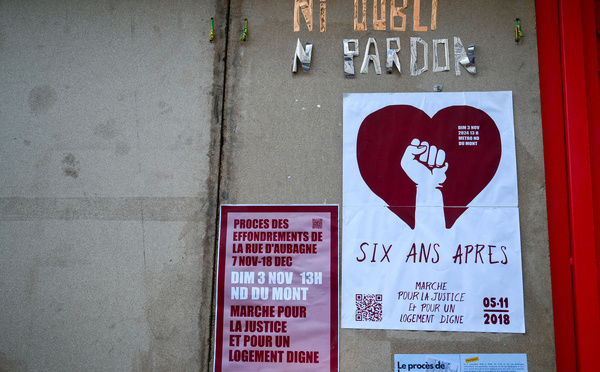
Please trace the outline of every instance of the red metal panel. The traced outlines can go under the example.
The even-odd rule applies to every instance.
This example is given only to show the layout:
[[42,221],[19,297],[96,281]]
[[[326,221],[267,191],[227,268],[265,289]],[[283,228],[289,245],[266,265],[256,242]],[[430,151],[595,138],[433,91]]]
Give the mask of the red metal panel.
[[591,168],[589,145],[587,86],[586,88],[582,22],[583,18],[581,3],[585,2],[560,0],[559,5],[561,40],[563,88],[564,96],[565,130],[569,194],[570,224],[573,265],[573,286],[574,294],[577,366],[579,371],[591,371],[597,369],[598,340],[597,335],[600,330],[600,306],[598,296],[598,280],[597,276]]
[[571,264],[568,195],[563,111],[562,70],[560,46],[558,0],[550,1],[536,0],[536,12],[538,35],[538,50],[543,131],[548,220],[554,318],[557,371],[576,371],[576,356]]
[[[600,146],[600,104],[600,91],[597,42],[598,39],[597,32],[600,26],[600,18],[600,0],[588,1],[583,2],[583,29],[585,64],[585,69],[588,104],[588,120],[592,184],[595,221],[595,231],[600,233]],[[598,273],[598,287],[600,291],[600,236],[596,235],[596,269]]]
[[[596,35],[596,48],[598,53],[597,54],[597,62],[599,66],[600,64],[600,0],[594,0],[594,8],[595,20],[594,20]],[[587,35],[587,31],[583,33]]]
[[[596,243],[595,231],[600,231],[600,119],[600,90],[598,80],[598,56],[596,50],[596,26],[594,0],[542,2],[538,0],[536,6],[540,68],[540,84],[541,90],[548,203],[548,213],[554,305],[557,366],[559,371],[585,371],[597,369],[595,359],[600,346],[597,335],[600,331],[600,304],[599,249]],[[569,257],[573,263],[572,274],[569,266]]]

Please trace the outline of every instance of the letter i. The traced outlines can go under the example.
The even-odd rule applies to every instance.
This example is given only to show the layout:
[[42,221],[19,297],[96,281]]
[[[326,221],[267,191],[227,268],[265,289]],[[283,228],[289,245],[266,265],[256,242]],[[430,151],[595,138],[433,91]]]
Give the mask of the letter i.
[[326,32],[326,0],[321,0],[320,7],[320,32]]
[[378,243],[374,243],[374,247],[373,254],[371,262],[376,262],[375,259],[376,250],[377,246]]

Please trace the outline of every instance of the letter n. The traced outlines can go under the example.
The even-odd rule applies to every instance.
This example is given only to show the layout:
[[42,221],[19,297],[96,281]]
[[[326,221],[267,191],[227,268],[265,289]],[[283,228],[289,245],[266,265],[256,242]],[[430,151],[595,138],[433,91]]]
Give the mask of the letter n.
[[461,76],[460,64],[471,74],[476,74],[476,68],[474,58],[474,46],[470,46],[469,49],[473,48],[470,57],[466,52],[461,40],[459,37],[454,37],[455,63],[455,70],[456,76]]
[[309,71],[312,55],[312,43],[306,43],[306,49],[303,48],[300,39],[297,40],[297,45],[293,63],[292,72],[297,72],[297,64],[298,60],[300,60],[302,67],[303,72],[307,72]]
[[294,9],[294,32],[300,32],[300,9],[302,12],[309,31],[313,31],[313,0],[295,0]]

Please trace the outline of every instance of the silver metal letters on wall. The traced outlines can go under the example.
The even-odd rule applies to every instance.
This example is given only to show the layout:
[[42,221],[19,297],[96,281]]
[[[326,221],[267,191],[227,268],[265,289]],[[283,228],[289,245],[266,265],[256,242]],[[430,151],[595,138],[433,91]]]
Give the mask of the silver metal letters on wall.
[[[411,42],[410,46],[411,54],[411,62],[410,67],[411,75],[415,76],[419,75],[428,70],[428,46],[426,42],[422,38],[418,37],[410,37]],[[418,69],[418,60],[417,43],[423,45],[423,53],[424,55],[423,60],[424,66],[420,69]]]
[[476,69],[474,55],[474,44],[468,47],[469,52],[468,56],[460,38],[454,36],[455,61],[455,68],[456,76],[461,76],[460,65],[463,65],[467,71],[471,74],[476,74]]
[[[410,72],[411,76],[417,76],[428,70],[429,56],[429,44],[420,37],[410,37]],[[475,57],[475,46],[471,45],[465,49],[460,38],[454,36],[454,49],[455,69],[456,77],[461,75],[461,65],[471,74],[476,74]],[[450,70],[449,39],[432,39],[432,50],[433,72],[442,72]],[[399,73],[402,74],[400,58],[401,44],[399,36],[391,38],[386,38],[386,74],[392,74],[395,66]],[[355,78],[354,58],[360,55],[358,39],[343,39],[344,60],[343,69],[345,78]],[[376,38],[369,37],[365,49],[365,53],[360,71],[361,75],[368,73],[369,62],[373,62],[376,75],[381,75],[381,67]],[[299,60],[301,64],[303,72],[308,72],[311,64],[313,44],[307,42],[305,48],[298,38],[291,72],[297,72]],[[440,53],[443,53],[443,65],[441,65]],[[374,49],[372,54],[370,49]]]
[[[393,69],[393,65],[395,65],[399,73],[401,73],[401,67],[398,55],[400,51],[400,40],[398,36],[394,38],[387,38],[386,41],[387,50],[386,65],[386,74],[392,74]],[[395,41],[396,43],[397,49],[391,49],[391,43]]]
[[312,57],[312,44],[307,42],[306,45],[306,49],[303,48],[300,40],[298,37],[297,43],[292,70],[295,74],[297,71],[297,64],[298,60],[300,60],[302,67],[303,72],[308,72],[310,68],[310,65]]
[[[368,40],[367,45],[365,51],[365,55],[361,69],[361,74],[368,74],[368,69],[369,61],[373,61],[374,68],[377,75],[381,75],[381,70],[380,61],[379,57],[377,44],[374,38],[370,37]],[[375,54],[369,54],[371,44],[373,44],[375,48]]]
[[[433,39],[433,72],[449,71],[450,67],[449,66],[449,52],[448,39]],[[438,47],[440,44],[444,45],[444,49],[445,65],[442,67],[439,66]]]
[[[343,39],[344,49],[344,73],[346,78],[354,78],[355,76],[353,57],[359,55],[359,46],[358,39]],[[354,43],[354,50],[350,50],[350,43]]]

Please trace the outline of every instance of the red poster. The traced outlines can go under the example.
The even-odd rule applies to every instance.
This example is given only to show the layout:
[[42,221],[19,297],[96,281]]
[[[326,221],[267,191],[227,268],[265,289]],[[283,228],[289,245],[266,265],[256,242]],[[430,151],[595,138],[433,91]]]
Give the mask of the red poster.
[[221,209],[219,248],[215,358],[214,371],[338,371],[338,207],[333,205],[280,206],[268,205],[223,205]]

